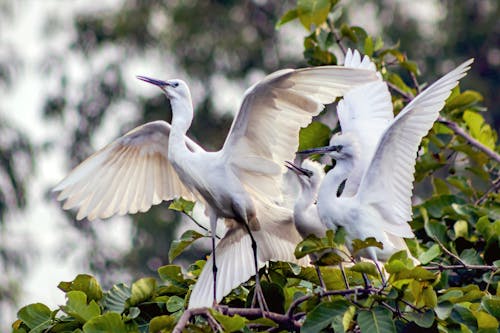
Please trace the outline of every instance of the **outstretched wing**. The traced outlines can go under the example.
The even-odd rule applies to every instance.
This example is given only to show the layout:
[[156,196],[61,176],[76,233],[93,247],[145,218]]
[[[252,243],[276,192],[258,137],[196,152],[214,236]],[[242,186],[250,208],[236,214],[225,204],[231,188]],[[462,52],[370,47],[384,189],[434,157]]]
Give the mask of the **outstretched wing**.
[[472,59],[462,64],[441,78],[420,94],[401,111],[379,141],[375,154],[361,182],[358,195],[363,204],[371,204],[378,207],[385,220],[389,225],[383,230],[402,237],[413,237],[411,230],[406,222],[411,220],[411,199],[413,186],[415,163],[418,148],[422,138],[428,133],[444,105],[446,99],[461,78],[465,76],[470,64],[472,63]]
[[280,197],[281,176],[286,170],[284,162],[288,160],[292,160],[298,147],[298,136],[300,128],[306,126],[323,108],[325,104],[332,103],[337,97],[342,95],[354,86],[378,79],[374,71],[361,69],[353,69],[335,66],[322,66],[295,70],[287,69],[276,72],[268,76],[247,91],[239,111],[233,122],[231,129],[223,148],[224,155],[235,169],[247,190],[254,192],[261,197],[272,201]]
[[[361,148],[359,159],[349,177],[343,191],[344,196],[354,195],[357,191],[362,177],[372,158],[379,140],[394,118],[391,96],[386,83],[381,78],[378,72],[379,80],[361,85],[353,88],[347,92],[337,106],[337,113],[343,135],[350,133],[358,140],[360,150]],[[376,70],[375,64],[366,56],[362,58],[357,50],[353,52],[349,49],[346,54],[344,66],[350,68],[356,68]]]
[[[77,220],[87,217],[91,220],[98,218],[106,218],[116,214],[134,213],[147,211],[152,205],[181,196],[190,200],[195,200],[195,195],[184,185],[168,160],[168,144],[170,129],[170,124],[164,121],[155,121],[137,127],[92,155],[70,172],[52,191],[61,191],[57,198],[60,202],[65,200],[64,209],[78,208]],[[199,151],[204,150],[192,141],[186,138],[188,148],[193,151]]]

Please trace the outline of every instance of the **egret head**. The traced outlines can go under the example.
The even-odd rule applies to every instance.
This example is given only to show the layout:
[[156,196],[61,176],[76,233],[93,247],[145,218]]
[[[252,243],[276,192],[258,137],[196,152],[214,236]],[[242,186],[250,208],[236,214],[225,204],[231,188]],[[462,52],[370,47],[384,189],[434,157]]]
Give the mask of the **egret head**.
[[173,79],[164,81],[151,78],[143,76],[137,76],[137,78],[141,80],[157,86],[162,90],[169,99],[173,99],[190,98],[190,94],[189,89],[186,83],[179,79]]
[[316,148],[301,151],[298,153],[305,154],[326,154],[337,161],[342,160],[347,160],[354,159],[358,157],[358,150],[354,140],[348,135],[337,134],[332,137],[330,141],[330,145],[328,146]]
[[302,163],[300,167],[292,163],[287,161],[286,164],[287,168],[292,171],[296,174],[302,187],[314,190],[318,188],[325,174],[323,167],[320,163],[307,159],[305,159]]

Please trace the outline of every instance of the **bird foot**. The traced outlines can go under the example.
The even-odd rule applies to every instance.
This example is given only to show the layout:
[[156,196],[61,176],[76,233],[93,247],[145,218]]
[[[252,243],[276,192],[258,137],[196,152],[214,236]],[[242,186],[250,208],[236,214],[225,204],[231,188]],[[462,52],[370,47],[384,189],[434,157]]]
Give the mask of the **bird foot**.
[[257,283],[254,289],[254,293],[252,301],[252,308],[256,308],[257,303],[259,305],[258,306],[262,312],[262,316],[266,318],[266,313],[269,312],[269,309],[265,300],[265,299],[262,288],[260,284],[261,283]]

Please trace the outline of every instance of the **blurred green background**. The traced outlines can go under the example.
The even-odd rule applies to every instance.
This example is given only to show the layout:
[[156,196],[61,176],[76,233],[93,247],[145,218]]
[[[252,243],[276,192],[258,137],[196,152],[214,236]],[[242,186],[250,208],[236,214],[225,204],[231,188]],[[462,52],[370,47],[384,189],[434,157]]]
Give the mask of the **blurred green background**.
[[[0,1],[0,330],[13,321],[16,308],[32,301],[60,304],[64,294],[57,292],[56,285],[62,279],[71,280],[77,272],[90,272],[98,276],[105,287],[118,278],[125,281],[145,275],[153,275],[157,267],[168,263],[167,255],[170,243],[179,233],[179,227],[196,227],[167,209],[167,204],[156,206],[147,213],[95,222],[75,222],[73,212],[63,213],[49,189],[72,168],[98,148],[137,125],[148,121],[171,118],[169,104],[159,91],[135,79],[135,75],[145,75],[162,79],[177,77],[186,80],[192,89],[196,113],[190,136],[209,150],[220,148],[245,89],[266,74],[281,68],[307,66],[302,57],[302,42],[307,32],[296,22],[275,29],[276,22],[296,1],[209,1],[103,0],[98,2],[78,1]],[[382,35],[387,45],[399,43],[410,59],[417,61],[423,74],[422,80],[433,80],[467,58],[474,57],[475,63],[463,86],[473,88],[484,95],[490,121],[497,130],[500,124],[500,20],[500,3],[495,0],[438,1],[434,0],[409,1],[382,0],[378,1],[342,1],[342,20],[362,26],[372,35]],[[179,260],[190,260],[201,255],[199,250],[190,252]]]

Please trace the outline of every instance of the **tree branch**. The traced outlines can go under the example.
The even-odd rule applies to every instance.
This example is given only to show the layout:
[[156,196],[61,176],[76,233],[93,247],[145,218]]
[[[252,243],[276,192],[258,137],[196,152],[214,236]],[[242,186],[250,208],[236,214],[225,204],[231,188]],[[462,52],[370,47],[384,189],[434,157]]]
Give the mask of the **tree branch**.
[[456,123],[452,121],[446,119],[442,117],[439,117],[438,120],[441,123],[445,125],[449,128],[456,134],[462,137],[472,145],[472,146],[481,151],[494,160],[498,163],[500,163],[500,154],[489,148],[474,138]]
[[459,269],[474,270],[483,270],[495,272],[499,270],[500,268],[497,267],[492,265],[470,265],[463,263],[465,264],[454,265],[450,265],[436,264],[433,266],[422,266],[424,269],[432,271],[457,270]]
[[500,188],[500,177],[498,177],[493,183],[491,187],[477,200],[476,199],[475,205],[478,205],[482,203],[487,198],[489,194],[493,192],[497,192]]

